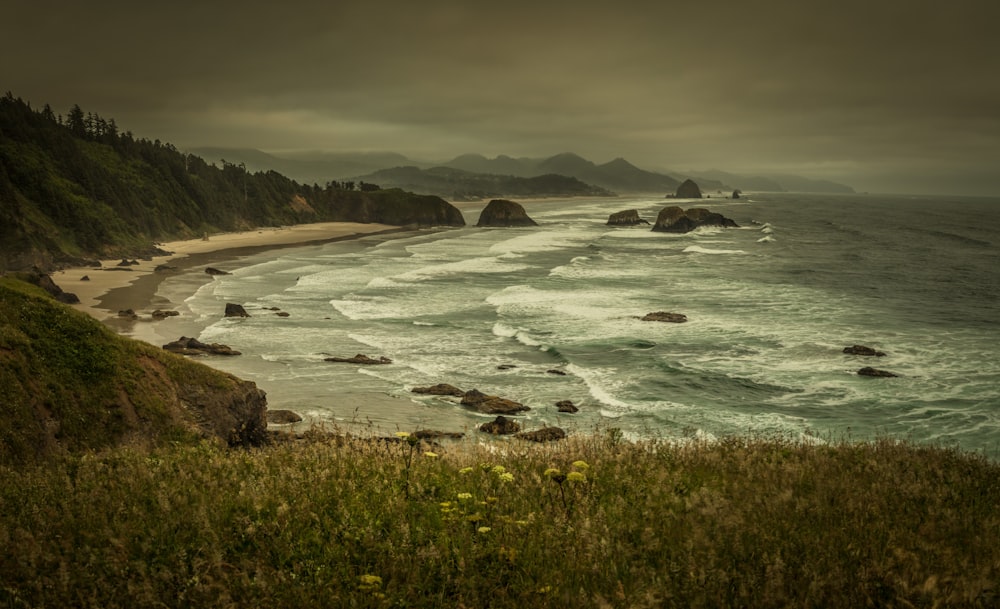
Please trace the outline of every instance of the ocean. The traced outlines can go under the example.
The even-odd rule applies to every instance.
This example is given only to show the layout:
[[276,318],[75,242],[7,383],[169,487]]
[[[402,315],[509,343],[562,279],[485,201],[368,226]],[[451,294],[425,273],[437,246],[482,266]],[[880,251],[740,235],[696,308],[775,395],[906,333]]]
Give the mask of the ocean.
[[[481,206],[468,208],[465,228],[432,229],[260,253],[218,264],[234,274],[207,279],[201,268],[163,281],[156,298],[182,312],[180,317],[134,327],[133,335],[159,345],[185,334],[240,349],[242,357],[204,359],[207,364],[254,381],[267,392],[270,408],[295,410],[310,423],[371,425],[383,429],[467,431],[494,417],[468,411],[456,399],[416,395],[410,388],[445,383],[519,401],[532,408],[520,418],[525,429],[557,424],[574,434],[616,429],[629,438],[719,438],[731,435],[778,436],[811,442],[890,437],[1000,455],[1000,199],[866,195],[757,194],[737,200],[668,201],[658,197],[556,200],[523,203],[537,228],[475,228]],[[741,228],[701,229],[685,235],[653,233],[649,226],[611,227],[605,224],[610,213],[635,208],[652,223],[661,207],[674,204],[705,207],[734,219]],[[392,358],[391,365],[367,366],[326,362],[324,357],[359,354]],[[638,318],[655,310],[683,313],[687,323],[645,322]],[[843,354],[843,349],[858,343],[887,353],[879,358]],[[226,302],[243,304],[251,318],[223,318]],[[897,378],[870,378],[856,374],[865,365],[893,372]],[[554,403],[570,399],[580,412],[559,413]]]

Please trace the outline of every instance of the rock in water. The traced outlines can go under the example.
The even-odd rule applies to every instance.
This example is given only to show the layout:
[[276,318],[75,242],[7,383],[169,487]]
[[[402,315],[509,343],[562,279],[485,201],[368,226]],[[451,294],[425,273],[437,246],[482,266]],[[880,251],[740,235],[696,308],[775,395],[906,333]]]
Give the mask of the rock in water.
[[300,422],[303,420],[301,416],[290,410],[278,409],[280,410],[267,410],[267,422],[270,424],[290,424]]
[[382,365],[391,364],[392,360],[384,356],[381,356],[377,359],[372,358],[364,354],[357,354],[353,357],[348,358],[338,357],[332,357],[324,358],[324,361],[333,362],[358,364],[367,365]]
[[579,411],[579,409],[572,401],[568,400],[562,400],[555,403],[559,413],[560,412],[567,413],[575,413]]
[[497,416],[495,420],[490,422],[485,423],[480,426],[479,430],[485,433],[489,433],[495,435],[507,435],[519,432],[521,428],[518,422],[503,416]]
[[641,218],[636,209],[632,209],[611,214],[607,222],[607,225],[612,226],[632,226],[642,224],[649,224],[649,222]]
[[502,199],[495,199],[490,201],[481,213],[477,226],[482,227],[503,227],[536,226],[538,224],[528,216],[523,206],[513,201]]
[[675,323],[683,323],[688,321],[686,315],[678,313],[666,312],[661,311],[659,312],[651,312],[640,319],[643,321],[651,321]]
[[879,351],[867,346],[861,345],[855,345],[843,348],[843,353],[853,355],[868,356],[881,357],[886,356],[886,352]]
[[694,199],[701,199],[703,196],[698,185],[692,179],[687,179],[679,185],[675,193],[675,198]]
[[234,356],[242,354],[238,351],[235,351],[226,345],[217,343],[207,344],[196,339],[183,336],[176,341],[161,346],[165,350],[184,355],[205,355],[203,354]]
[[496,396],[484,394],[475,389],[471,389],[465,393],[461,401],[462,405],[474,408],[476,410],[485,414],[501,414],[506,415],[515,414],[523,411],[530,410],[530,408],[520,403]]
[[662,209],[659,213],[656,221],[651,230],[657,232],[686,233],[703,226],[714,226],[738,228],[736,222],[722,215],[703,208],[691,208],[686,211],[677,206],[669,206]]
[[251,317],[242,306],[238,304],[232,303],[227,303],[225,307],[225,317]]
[[449,396],[460,397],[464,396],[465,392],[458,388],[451,385],[443,383],[428,387],[416,387],[410,390],[414,393],[430,395]]
[[856,371],[858,375],[873,377],[894,378],[898,377],[898,375],[891,372],[870,367],[864,367]]
[[205,273],[211,275],[230,275],[231,273],[212,267],[208,267],[205,269]]

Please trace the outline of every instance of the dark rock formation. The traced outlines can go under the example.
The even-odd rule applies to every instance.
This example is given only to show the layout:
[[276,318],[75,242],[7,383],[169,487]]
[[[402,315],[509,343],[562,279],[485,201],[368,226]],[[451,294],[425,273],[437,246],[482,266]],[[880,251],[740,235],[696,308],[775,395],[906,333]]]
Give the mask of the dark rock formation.
[[461,404],[474,409],[485,414],[496,414],[511,415],[531,409],[520,403],[496,396],[484,394],[475,389],[466,392],[462,397]]
[[732,195],[732,199],[740,199],[742,194],[740,190],[738,189],[737,189],[733,191]]
[[702,199],[702,194],[697,184],[692,179],[687,179],[679,185],[674,196],[675,198],[692,199]]
[[517,367],[516,365],[510,364],[502,364],[497,366],[497,370],[505,370],[516,369]]
[[229,275],[232,273],[212,267],[208,267],[205,269],[205,273],[211,275]]
[[501,416],[497,416],[495,420],[490,422],[485,423],[480,426],[479,430],[485,433],[489,433],[495,435],[507,435],[516,433],[521,430],[521,426],[517,421]]
[[607,225],[612,226],[632,226],[642,224],[649,224],[649,222],[641,218],[636,209],[632,209],[611,214],[607,222]]
[[528,216],[523,206],[513,201],[502,199],[493,199],[481,212],[477,227],[504,227],[535,226],[538,224]]
[[564,430],[558,427],[548,427],[528,432],[522,432],[515,435],[515,437],[520,439],[537,442],[547,442],[560,440],[566,438],[566,434]]
[[83,281],[90,281],[89,275],[83,275],[80,280]]
[[861,345],[855,345],[843,348],[843,353],[853,355],[881,357],[886,356],[886,352],[879,351],[867,346]]
[[267,422],[270,424],[290,424],[300,422],[303,420],[301,416],[290,410],[267,410]]
[[138,316],[136,312],[132,309],[128,309],[124,310],[118,310],[117,317],[132,320],[137,320]]
[[160,320],[164,319],[168,317],[178,316],[180,312],[173,310],[162,310],[158,309],[153,311],[151,315],[153,320]]
[[575,413],[579,411],[579,409],[572,401],[568,400],[563,400],[555,403],[559,412],[568,413]]
[[235,303],[226,303],[224,317],[250,317],[249,313],[247,313],[243,306]]
[[682,323],[688,321],[686,315],[678,313],[666,312],[661,311],[659,312],[651,312],[640,318],[643,321],[670,322],[668,323]]
[[[177,270],[178,267],[166,264],[161,264],[154,267],[154,272],[163,272]],[[206,268],[206,274],[208,271]]]
[[898,375],[891,372],[870,367],[863,367],[857,371],[857,374],[862,376],[892,378],[898,377]]
[[183,355],[206,355],[204,354],[232,356],[241,355],[241,352],[233,350],[229,346],[217,343],[207,344],[192,338],[182,337],[176,341],[163,345],[162,349]]
[[280,317],[288,317],[291,315],[287,312],[281,311],[277,312],[276,311],[276,315]]
[[324,361],[343,363],[349,363],[365,365],[383,365],[392,363],[392,359],[382,356],[377,359],[374,359],[364,354],[357,354],[353,357],[348,358],[334,357],[324,358]]
[[224,439],[232,446],[258,446],[267,442],[267,414],[266,394],[252,382],[232,378],[236,383],[232,389],[222,393],[205,385],[194,384],[178,387],[178,395],[188,410],[197,413],[201,427],[206,431]]
[[439,384],[429,387],[416,387],[410,390],[414,393],[431,395],[446,396],[463,397],[466,393],[458,388],[448,384]]
[[63,291],[52,279],[49,275],[39,272],[21,272],[10,274],[15,278],[28,282],[43,289],[57,301],[66,304],[76,304],[81,302],[76,294]]
[[140,263],[136,260],[133,260],[123,259],[119,262],[117,266],[122,267],[124,267],[137,265]]
[[669,206],[662,209],[659,213],[656,221],[651,230],[657,232],[686,233],[703,226],[738,227],[735,221],[722,215],[703,208],[691,208],[686,211],[677,206]]
[[560,376],[566,376],[567,374],[565,371],[557,369],[550,369],[546,371],[546,372],[553,375]]

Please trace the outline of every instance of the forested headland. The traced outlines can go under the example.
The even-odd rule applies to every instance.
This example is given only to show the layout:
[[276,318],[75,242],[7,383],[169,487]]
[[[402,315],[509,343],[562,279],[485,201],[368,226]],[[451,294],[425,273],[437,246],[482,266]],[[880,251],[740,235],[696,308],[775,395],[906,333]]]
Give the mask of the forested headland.
[[110,120],[74,105],[65,116],[56,114],[47,104],[40,110],[9,92],[0,99],[0,270],[50,269],[100,258],[129,257],[154,253],[156,241],[199,237],[210,233],[323,221],[374,222],[395,225],[464,225],[461,212],[439,197],[413,194],[397,189],[381,189],[375,184],[330,181],[324,184],[302,185],[274,171],[249,172],[244,165],[223,161],[220,167],[192,154],[184,153],[169,143],[137,137]]

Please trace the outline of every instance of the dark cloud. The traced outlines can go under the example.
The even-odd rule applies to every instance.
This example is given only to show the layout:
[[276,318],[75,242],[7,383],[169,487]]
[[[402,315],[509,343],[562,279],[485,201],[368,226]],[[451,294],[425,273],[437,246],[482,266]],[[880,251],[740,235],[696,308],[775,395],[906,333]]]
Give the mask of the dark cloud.
[[990,0],[927,1],[767,0],[760,2],[521,2],[492,3],[428,1],[146,3],[102,1],[73,3],[56,10],[39,3],[14,0],[0,26],[0,73],[13,93],[64,112],[73,102],[109,117],[140,135],[188,145],[250,146],[265,149],[392,150],[436,160],[471,151],[488,154],[541,155],[573,150],[600,162],[620,155],[647,167],[679,169],[716,167],[732,171],[785,171],[848,182],[863,190],[1000,191],[994,168],[1000,158],[1000,44],[993,31],[1000,11]]

